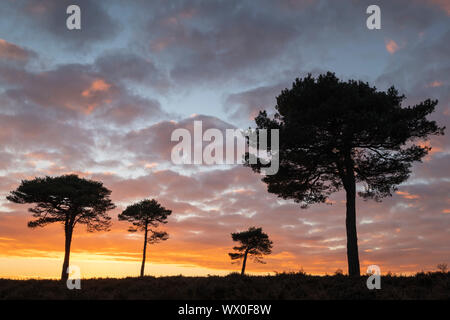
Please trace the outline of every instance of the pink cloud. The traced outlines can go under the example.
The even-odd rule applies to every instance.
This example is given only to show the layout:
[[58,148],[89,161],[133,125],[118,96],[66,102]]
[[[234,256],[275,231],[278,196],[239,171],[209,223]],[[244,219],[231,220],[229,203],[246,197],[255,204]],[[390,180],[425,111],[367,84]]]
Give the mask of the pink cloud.
[[24,61],[28,60],[30,56],[30,52],[26,50],[21,47],[7,41],[3,39],[0,39],[0,58],[13,60],[17,60]]
[[429,0],[431,4],[435,5],[439,7],[444,11],[446,12],[446,14],[450,16],[450,2],[447,0]]
[[102,79],[96,79],[91,83],[90,87],[82,92],[82,96],[85,97],[89,97],[93,95],[94,93],[99,92],[103,92],[108,91],[111,86],[111,85],[106,82]]
[[441,87],[443,84],[443,82],[435,80],[435,81],[432,82],[427,85],[426,87],[433,87],[433,88],[437,87]]
[[152,42],[150,46],[151,50],[158,52],[162,51],[168,47],[168,46],[175,40],[170,37],[166,37],[168,38],[159,38]]
[[408,192],[400,191],[398,191],[395,193],[401,196],[406,199],[413,200],[420,199],[420,196],[418,195],[411,194]]
[[400,49],[399,45],[393,40],[391,39],[386,41],[386,45],[385,46],[387,51],[391,54],[393,54],[399,50]]

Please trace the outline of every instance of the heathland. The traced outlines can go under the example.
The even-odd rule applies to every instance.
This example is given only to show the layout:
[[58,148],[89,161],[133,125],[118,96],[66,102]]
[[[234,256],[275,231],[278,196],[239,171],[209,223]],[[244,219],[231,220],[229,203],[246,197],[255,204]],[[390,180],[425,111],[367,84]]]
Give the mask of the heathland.
[[0,279],[0,299],[66,299],[70,300],[85,299],[111,299],[188,300],[234,300],[239,299],[264,300],[268,299],[273,300],[353,300],[357,299],[377,300],[450,299],[450,273],[438,272],[422,272],[412,276],[385,275],[381,277],[381,289],[369,290],[366,285],[367,276],[354,277],[338,274],[330,276],[314,276],[303,273],[284,273],[275,275],[259,276],[243,276],[236,274],[231,274],[227,276],[189,277],[182,276],[129,278],[117,279],[108,278],[96,279],[81,279],[81,289],[69,290],[63,282],[56,280],[18,280]]

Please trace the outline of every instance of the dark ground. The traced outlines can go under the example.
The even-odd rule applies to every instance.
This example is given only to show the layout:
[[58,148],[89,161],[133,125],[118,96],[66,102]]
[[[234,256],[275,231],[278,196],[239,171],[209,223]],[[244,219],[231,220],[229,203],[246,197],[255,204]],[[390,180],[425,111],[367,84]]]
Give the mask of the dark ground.
[[273,276],[248,276],[242,277],[236,274],[232,274],[224,277],[215,276],[205,277],[184,277],[180,276],[155,278],[155,277],[113,279],[91,279],[81,280],[81,290],[68,290],[66,286],[55,280],[14,280],[0,279],[0,299],[161,299],[194,300],[199,299],[206,300],[249,299],[254,300],[273,299],[277,300],[282,299],[296,300],[301,299],[326,300],[343,299],[422,299],[450,299],[450,273],[419,273],[414,276],[381,276],[381,290],[369,290],[366,286],[366,276],[356,279],[341,275],[327,276],[311,276],[300,273],[292,274],[280,274]]

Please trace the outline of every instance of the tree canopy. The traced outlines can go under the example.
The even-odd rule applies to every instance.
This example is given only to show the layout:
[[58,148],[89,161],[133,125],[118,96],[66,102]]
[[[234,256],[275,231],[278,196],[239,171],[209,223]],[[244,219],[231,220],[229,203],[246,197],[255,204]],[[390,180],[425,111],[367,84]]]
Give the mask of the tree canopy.
[[148,239],[149,243],[157,242],[159,240],[163,240],[167,237],[167,233],[157,231],[156,228],[161,224],[166,224],[168,216],[173,212],[165,208],[154,199],[146,199],[129,206],[117,217],[122,221],[127,221],[133,224],[128,230],[130,232],[143,231],[148,230],[153,234]]
[[94,231],[109,230],[111,217],[107,216],[107,211],[115,208],[115,206],[109,198],[111,191],[104,187],[101,182],[80,178],[76,175],[61,175],[63,176],[51,177],[47,176],[42,178],[38,177],[32,180],[22,180],[21,185],[7,196],[7,200],[21,204],[28,204],[35,203],[36,205],[29,210],[36,219],[28,223],[29,228],[42,227],[50,223],[59,222],[73,227],[77,224],[82,224],[86,225],[88,231]]

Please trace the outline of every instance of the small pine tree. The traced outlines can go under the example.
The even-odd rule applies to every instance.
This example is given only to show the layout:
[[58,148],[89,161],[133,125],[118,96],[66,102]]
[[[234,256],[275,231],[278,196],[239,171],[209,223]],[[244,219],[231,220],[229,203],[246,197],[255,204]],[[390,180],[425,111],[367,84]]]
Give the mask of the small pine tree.
[[141,267],[140,276],[143,277],[145,267],[147,243],[152,244],[167,240],[168,236],[167,232],[155,230],[161,224],[166,224],[168,216],[173,212],[161,206],[155,199],[150,200],[146,199],[129,206],[118,216],[119,220],[132,222],[132,226],[128,230],[129,232],[144,231],[144,240],[143,255]]
[[265,263],[262,259],[262,255],[267,255],[271,253],[273,242],[269,240],[268,235],[262,231],[262,228],[251,227],[246,231],[234,233],[231,234],[233,241],[239,242],[240,246],[232,247],[237,252],[229,253],[230,259],[235,260],[243,258],[241,273],[241,275],[245,275],[245,269],[248,255],[252,256],[255,262],[261,263]]

